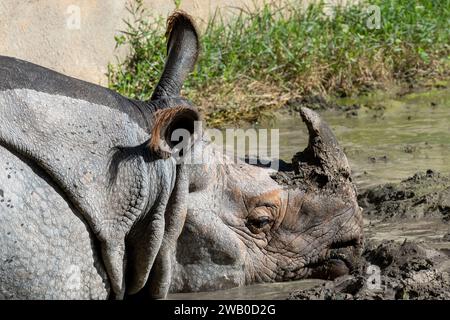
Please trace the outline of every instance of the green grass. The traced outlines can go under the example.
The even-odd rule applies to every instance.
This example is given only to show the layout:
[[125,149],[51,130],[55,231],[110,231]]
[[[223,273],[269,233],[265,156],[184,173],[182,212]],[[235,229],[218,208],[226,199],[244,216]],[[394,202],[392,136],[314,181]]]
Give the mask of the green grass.
[[[435,78],[448,75],[450,56],[450,0],[409,0],[387,1],[376,0],[369,3],[380,8],[381,24],[379,29],[368,28],[367,22],[370,18],[366,3],[344,7],[328,8],[334,18],[324,14],[324,4],[315,4],[302,9],[295,1],[290,4],[266,4],[256,12],[236,11],[236,15],[226,22],[218,12],[202,29],[201,36],[202,52],[196,69],[185,84],[184,94],[194,101],[200,108],[209,124],[215,126],[240,120],[253,121],[281,106],[289,99],[312,94],[320,94],[334,96],[346,96],[358,94],[372,88],[381,88],[393,82],[402,83],[425,78]],[[129,53],[124,59],[108,66],[109,87],[131,98],[145,99],[149,98],[163,68],[165,56],[165,20],[161,17],[149,17],[140,0],[133,0],[128,6],[133,18],[127,22],[127,29],[116,37],[117,46],[129,45]]]

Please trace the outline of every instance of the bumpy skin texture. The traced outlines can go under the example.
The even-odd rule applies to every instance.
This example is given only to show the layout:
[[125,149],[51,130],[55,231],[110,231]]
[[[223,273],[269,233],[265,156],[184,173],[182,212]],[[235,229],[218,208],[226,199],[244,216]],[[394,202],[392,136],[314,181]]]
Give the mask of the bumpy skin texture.
[[[155,258],[164,233],[163,215],[173,185],[174,173],[174,163],[172,159],[162,160],[153,159],[140,146],[148,140],[149,134],[139,125],[144,125],[144,118],[134,113],[128,114],[123,107],[117,109],[88,101],[88,93],[85,100],[35,90],[32,67],[27,64],[27,68],[16,67],[24,62],[15,63],[13,59],[3,58],[3,67],[14,69],[14,76],[4,79],[3,87],[10,87],[0,92],[0,104],[2,108],[2,115],[0,119],[0,139],[2,147],[1,153],[11,152],[23,157],[47,174],[50,181],[62,190],[71,206],[76,207],[99,242],[104,263],[116,292],[121,296],[123,288],[125,238],[136,220],[143,217],[152,206],[153,213],[150,217],[149,230],[138,230],[131,235],[129,260],[144,260],[150,266]],[[17,181],[15,176],[11,176],[7,181],[2,181],[3,194],[7,194],[22,181]],[[134,244],[140,246],[147,241],[148,251],[133,250],[133,244],[137,241],[141,242]],[[66,85],[76,89],[77,81],[72,79],[73,85],[66,79]],[[53,192],[52,187],[47,186],[44,196]],[[48,83],[45,90],[58,92]],[[126,146],[130,149],[115,151],[119,146]],[[22,84],[21,80],[29,84],[27,88],[20,88]],[[120,106],[130,106],[123,100]],[[2,210],[1,214],[6,215],[7,211]],[[155,239],[149,239],[148,233]],[[140,123],[135,119],[141,119]]]
[[92,235],[88,226],[77,210],[70,206],[62,193],[47,177],[40,169],[23,159],[0,147],[0,241],[1,245],[0,256],[0,299],[104,299],[108,297],[109,283],[98,251],[91,249],[98,247],[97,241]]
[[[144,102],[127,99],[108,89],[65,76],[31,63],[8,57],[0,57],[0,157],[10,159],[8,169],[15,172],[0,179],[1,196],[0,213],[2,232],[0,271],[0,296],[9,298],[120,298],[137,292],[144,287],[155,261],[156,265],[149,283],[153,297],[164,297],[169,289],[171,270],[170,259],[176,239],[181,231],[186,211],[184,198],[188,191],[187,176],[181,165],[176,166],[174,158],[161,157],[161,153],[148,145],[151,135],[155,146],[170,145],[169,141],[158,141],[170,138],[171,131],[180,128],[191,128],[198,116],[188,101],[179,97],[179,91],[187,75],[192,69],[198,53],[197,33],[188,16],[178,12],[170,17],[168,49],[168,62],[152,99]],[[172,117],[160,128],[158,118],[166,108]],[[22,175],[14,174],[24,165],[32,169]],[[48,265],[46,261],[53,258],[62,262]],[[12,267],[20,273],[18,277],[13,276]],[[67,208],[61,208],[64,201]],[[40,239],[39,245],[33,244]]]

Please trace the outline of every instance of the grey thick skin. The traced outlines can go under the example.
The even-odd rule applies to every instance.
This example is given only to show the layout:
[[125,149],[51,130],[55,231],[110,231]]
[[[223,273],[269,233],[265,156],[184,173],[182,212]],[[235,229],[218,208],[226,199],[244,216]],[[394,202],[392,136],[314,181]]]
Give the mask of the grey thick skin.
[[168,292],[214,290],[258,282],[283,281],[313,276],[331,278],[350,271],[352,258],[359,254],[362,242],[362,221],[347,161],[330,129],[314,112],[304,108],[301,113],[310,133],[310,146],[295,156],[286,173],[304,177],[299,184],[287,185],[274,178],[274,171],[240,162],[234,163],[217,151],[205,136],[195,141],[188,154],[195,159],[203,157],[201,164],[191,165],[171,157],[171,135],[177,128],[191,131],[199,116],[189,102],[179,96],[183,82],[195,65],[199,49],[198,35],[190,16],[177,11],[168,19],[168,57],[161,79],[149,101],[130,100],[105,88],[77,80],[27,62],[7,57],[0,58],[0,299],[118,299],[138,293],[150,298],[164,298]]

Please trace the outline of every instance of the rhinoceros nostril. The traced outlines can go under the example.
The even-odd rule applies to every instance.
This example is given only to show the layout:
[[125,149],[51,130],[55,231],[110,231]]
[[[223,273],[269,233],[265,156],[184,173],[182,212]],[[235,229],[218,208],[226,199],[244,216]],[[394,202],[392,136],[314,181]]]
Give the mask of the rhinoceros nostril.
[[359,246],[360,242],[359,238],[351,238],[353,239],[342,241],[337,241],[333,242],[330,246],[330,249],[337,249],[349,247],[355,247]]
[[317,174],[317,175],[312,177],[313,179],[317,184],[319,188],[322,188],[328,183],[329,179],[326,175],[321,174]]
[[232,265],[236,262],[237,258],[238,257],[235,257],[230,253],[223,250],[210,249],[209,251],[211,259],[212,262],[219,265]]

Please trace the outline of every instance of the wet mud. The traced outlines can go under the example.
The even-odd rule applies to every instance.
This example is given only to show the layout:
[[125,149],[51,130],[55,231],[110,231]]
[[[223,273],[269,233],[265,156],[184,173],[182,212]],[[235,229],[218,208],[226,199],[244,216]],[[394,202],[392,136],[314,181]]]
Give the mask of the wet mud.
[[361,193],[358,198],[359,205],[364,209],[364,213],[370,218],[377,218],[383,221],[405,219],[417,219],[433,217],[438,217],[448,222],[450,215],[450,178],[432,170],[428,170],[425,172],[419,172],[399,183],[389,183],[369,188]]
[[326,282],[316,287],[292,292],[288,299],[299,300],[365,300],[404,299],[408,300],[423,299],[450,299],[450,260],[447,252],[429,247],[427,244],[407,241],[401,244],[393,241],[384,241],[378,244],[370,240],[366,245],[363,255],[359,263],[351,273],[331,281]]
[[[365,248],[359,261],[355,262],[350,274],[338,278],[333,281],[328,281],[314,287],[295,291],[290,294],[289,299],[300,300],[324,300],[401,299],[413,300],[418,299],[450,299],[450,251],[447,244],[450,239],[449,233],[433,241],[426,241],[426,236],[419,236],[408,239],[405,235],[404,241],[387,240],[382,237],[371,237],[380,233],[376,226],[385,227],[393,230],[402,226],[419,224],[429,222],[427,233],[433,233],[434,225],[439,225],[439,229],[447,229],[450,212],[450,177],[441,174],[432,170],[420,172],[398,183],[390,183],[368,188],[359,195],[359,204],[364,210],[365,219],[369,229],[376,229],[371,233],[366,233],[366,239]],[[408,234],[405,226],[403,234]]]

